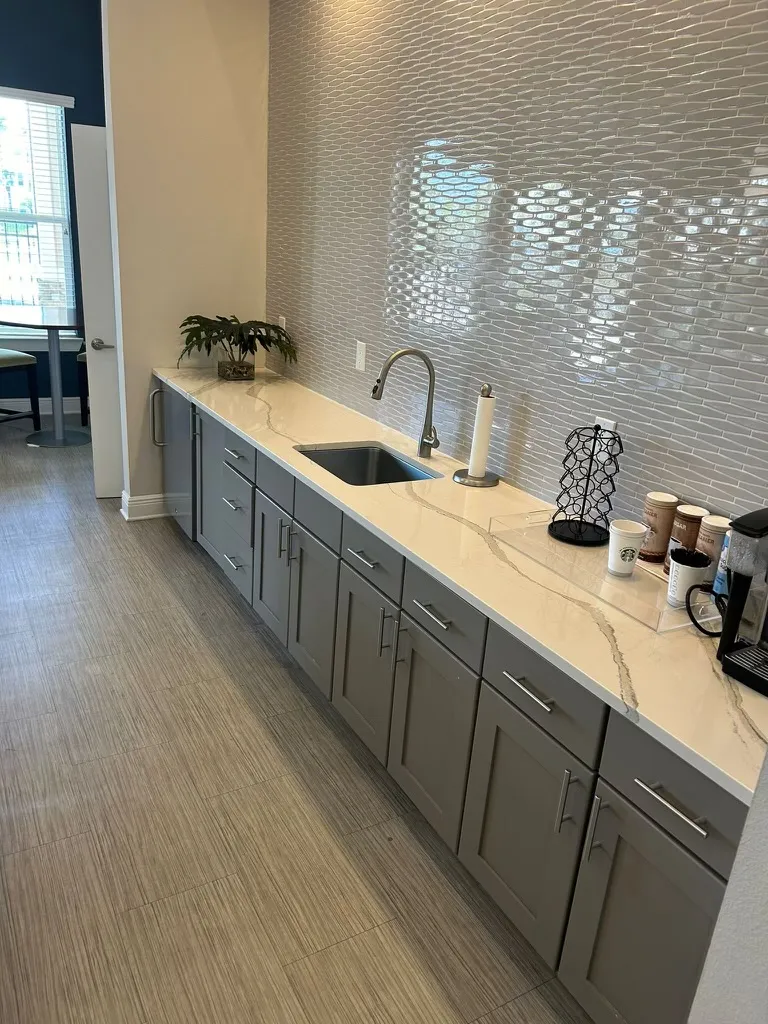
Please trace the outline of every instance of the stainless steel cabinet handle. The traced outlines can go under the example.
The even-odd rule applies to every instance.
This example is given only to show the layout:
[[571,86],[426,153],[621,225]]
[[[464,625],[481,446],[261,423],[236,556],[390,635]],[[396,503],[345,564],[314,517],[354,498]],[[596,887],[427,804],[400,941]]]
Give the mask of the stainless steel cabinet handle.
[[283,532],[286,525],[281,517],[278,521],[278,551],[277,556],[279,561],[285,553],[287,555],[287,547],[284,549],[283,542]]
[[386,609],[382,606],[379,610],[379,617],[377,643],[377,657],[381,657],[383,649],[383,636],[386,614]]
[[[289,562],[299,559],[299,553],[293,554],[293,548],[292,541],[299,536],[298,532],[291,529],[289,523],[288,538],[288,546],[287,544],[288,556],[287,561]],[[301,550],[301,546],[299,544],[299,551]]]
[[442,629],[446,631],[450,628],[452,621],[441,618],[432,611],[429,605],[422,604],[418,599],[413,599],[413,604],[433,621]]
[[231,509],[235,511],[239,511],[242,510],[243,506],[235,502],[233,502],[225,497],[221,498],[225,504]]
[[225,553],[223,556],[227,562],[231,565],[234,570],[240,570],[244,568],[244,566],[242,563],[238,563],[227,555]]
[[150,434],[153,445],[160,447],[166,446],[166,442],[158,441],[156,435],[156,418],[155,399],[157,395],[162,394],[162,388],[157,388],[150,393],[149,400],[150,423],[149,424]]
[[91,345],[92,349],[98,351],[106,349],[114,349],[115,345],[106,343],[103,339],[99,338],[95,338],[91,340]]
[[379,561],[371,561],[366,558],[362,552],[348,548],[347,551],[354,556],[369,569],[375,569],[379,565]]
[[230,449],[226,447],[224,449],[225,453],[229,454],[233,459],[238,460],[244,457],[242,454],[234,450]]
[[555,705],[555,701],[551,699],[543,699],[539,697],[524,684],[523,679],[517,679],[506,671],[502,669],[502,675],[508,680],[517,686],[524,694],[541,708],[544,712],[551,713]]
[[582,863],[585,864],[589,861],[591,853],[593,849],[602,847],[602,842],[594,842],[594,837],[600,812],[604,807],[607,808],[608,804],[603,804],[600,796],[595,795],[593,799],[592,806],[582,857]]
[[710,833],[699,823],[705,819],[693,819],[680,810],[656,791],[660,784],[647,784],[638,778],[634,778],[633,782],[647,794],[652,797],[664,807],[691,828],[699,835],[703,838],[707,838]]
[[578,780],[572,777],[570,770],[565,768],[554,823],[554,833],[559,835],[563,822],[572,820],[572,815],[564,813],[570,785]]

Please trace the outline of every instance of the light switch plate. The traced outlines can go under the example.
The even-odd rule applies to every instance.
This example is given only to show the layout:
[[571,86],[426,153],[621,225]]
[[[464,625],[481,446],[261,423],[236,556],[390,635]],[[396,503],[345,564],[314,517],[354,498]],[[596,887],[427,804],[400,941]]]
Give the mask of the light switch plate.
[[364,371],[366,366],[366,344],[358,341],[356,344],[355,369],[359,371]]

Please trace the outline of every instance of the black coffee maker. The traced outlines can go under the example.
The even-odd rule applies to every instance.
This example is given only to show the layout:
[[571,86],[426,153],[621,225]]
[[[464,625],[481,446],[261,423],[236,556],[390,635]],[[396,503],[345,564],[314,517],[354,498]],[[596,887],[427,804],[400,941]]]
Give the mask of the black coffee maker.
[[[732,522],[730,543],[727,551],[728,589],[729,593],[717,655],[725,673],[768,697],[768,637],[765,624],[766,577],[768,570],[768,508],[746,514]],[[746,631],[751,634],[749,639],[744,639]]]

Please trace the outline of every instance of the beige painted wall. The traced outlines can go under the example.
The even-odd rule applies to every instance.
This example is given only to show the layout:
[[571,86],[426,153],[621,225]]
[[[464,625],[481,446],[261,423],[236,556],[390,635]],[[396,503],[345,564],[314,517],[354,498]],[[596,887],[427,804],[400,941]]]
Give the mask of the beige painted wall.
[[180,348],[179,323],[188,314],[236,313],[243,318],[264,316],[266,216],[268,48],[268,0],[103,0],[108,127],[112,137],[113,228],[117,243],[118,318],[123,361],[122,385],[125,398],[125,488],[132,498],[162,492],[159,451],[149,438],[147,397],[151,386],[151,367],[175,363]]

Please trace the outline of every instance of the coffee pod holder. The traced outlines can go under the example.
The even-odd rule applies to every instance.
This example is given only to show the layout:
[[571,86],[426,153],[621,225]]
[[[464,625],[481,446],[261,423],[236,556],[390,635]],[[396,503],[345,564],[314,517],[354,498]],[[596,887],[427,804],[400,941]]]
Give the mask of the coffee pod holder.
[[608,516],[612,508],[611,497],[615,491],[615,477],[619,470],[618,458],[624,450],[619,434],[596,425],[576,428],[568,436],[565,443],[567,452],[563,462],[564,471],[559,481],[561,490],[556,500],[556,509],[549,526],[549,535],[561,542],[579,546],[602,546],[609,541]]

